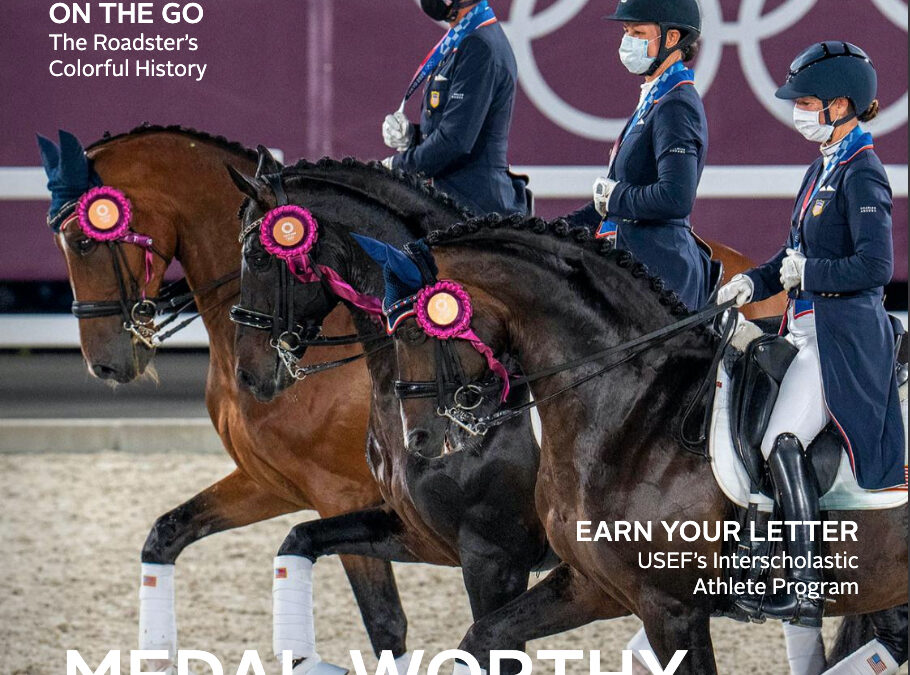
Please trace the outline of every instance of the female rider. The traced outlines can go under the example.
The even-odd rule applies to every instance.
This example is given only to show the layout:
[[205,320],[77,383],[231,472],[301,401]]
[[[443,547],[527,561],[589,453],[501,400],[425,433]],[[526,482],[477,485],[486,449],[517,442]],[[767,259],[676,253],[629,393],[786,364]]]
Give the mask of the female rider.
[[593,203],[567,217],[571,223],[597,228],[597,237],[615,237],[617,248],[631,251],[694,311],[708,301],[709,256],[692,235],[689,220],[707,151],[707,125],[703,105],[694,85],[694,73],[682,64],[695,56],[695,43],[700,34],[701,16],[696,0],[621,0],[609,19],[623,23],[624,35],[619,52],[621,61],[629,71],[644,78],[639,104],[613,148],[607,177],[596,178]]
[[[842,436],[858,485],[869,490],[885,489],[905,485],[904,438],[894,366],[894,332],[882,304],[884,286],[892,277],[891,190],[882,164],[874,152],[872,137],[858,125],[877,116],[876,74],[870,59],[861,49],[847,42],[831,41],[812,45],[796,57],[776,97],[794,101],[794,127],[807,139],[821,144],[821,155],[808,169],[794,207],[787,244],[770,261],[734,278],[719,291],[718,303],[734,298],[738,306],[787,290],[790,298],[785,321],[787,339],[799,349],[784,378],[761,446],[768,463],[785,521],[820,521],[817,487],[804,451],[831,418]],[[819,626],[825,601],[792,592],[737,602],[746,611],[806,626]],[[819,555],[819,545],[806,526],[796,526],[786,549],[791,556]],[[788,580],[811,583],[823,580],[820,569],[789,569]],[[876,640],[865,647],[890,664],[893,656]]]

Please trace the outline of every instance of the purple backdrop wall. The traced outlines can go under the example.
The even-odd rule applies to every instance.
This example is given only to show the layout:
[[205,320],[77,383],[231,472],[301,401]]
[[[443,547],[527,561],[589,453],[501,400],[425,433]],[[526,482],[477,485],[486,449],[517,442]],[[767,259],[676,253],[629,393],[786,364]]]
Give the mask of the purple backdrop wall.
[[[34,132],[50,135],[64,127],[89,143],[106,131],[121,132],[144,121],[192,126],[253,145],[261,143],[284,150],[287,159],[325,154],[380,158],[387,154],[378,131],[384,114],[395,109],[411,72],[440,34],[440,28],[421,15],[414,0],[202,0],[206,16],[199,25],[108,26],[103,24],[55,26],[48,17],[51,0],[6,0],[4,8],[1,84],[7,98],[0,110],[0,167],[37,166]],[[770,80],[782,78],[793,55],[817,39],[846,38],[867,48],[880,73],[880,98],[887,114],[872,128],[881,160],[890,165],[907,165],[907,11],[901,0],[704,0],[706,43],[696,68],[710,123],[709,165],[807,165],[818,151],[786,126],[786,108],[768,109]],[[598,19],[613,7],[612,0],[494,0],[493,5],[509,32],[519,58],[522,81],[515,112],[509,159],[516,165],[603,165],[609,147],[606,117],[618,123],[634,108],[639,81],[625,72],[616,57],[619,29]],[[97,54],[54,54],[49,35],[64,30],[71,35],[193,35],[199,38],[199,51],[171,53],[173,61],[209,63],[204,80],[139,78],[73,79],[51,77],[47,67],[52,59],[101,61]],[[790,207],[788,199],[748,199],[748,186],[741,186],[735,198],[699,200],[692,220],[700,234],[730,244],[759,259],[773,252],[785,234]],[[0,280],[65,278],[65,267],[42,223],[46,202],[7,200],[0,222]],[[907,199],[902,195],[895,202],[896,278],[907,279]],[[581,204],[581,199],[540,201],[540,214],[554,216]],[[114,58],[167,60],[168,54],[112,53]],[[164,2],[154,2],[156,16]]]

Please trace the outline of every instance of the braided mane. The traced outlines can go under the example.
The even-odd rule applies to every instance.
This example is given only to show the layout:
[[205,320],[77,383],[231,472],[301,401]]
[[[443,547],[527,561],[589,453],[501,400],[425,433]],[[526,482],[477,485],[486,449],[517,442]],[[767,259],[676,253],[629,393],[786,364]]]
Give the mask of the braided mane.
[[232,141],[221,135],[217,135],[178,125],[152,125],[146,122],[126,132],[115,135],[105,132],[102,138],[87,147],[86,151],[102,146],[108,143],[128,137],[154,133],[175,133],[187,136],[200,141],[211,143],[231,153],[244,156],[255,162],[257,158],[257,153],[255,149],[250,149],[238,142]]
[[674,291],[666,289],[661,278],[651,275],[647,267],[627,251],[616,249],[612,242],[596,239],[589,228],[572,226],[563,217],[548,221],[538,218],[524,218],[517,215],[503,216],[493,214],[455,224],[444,230],[438,230],[427,234],[426,241],[432,246],[442,246],[456,244],[461,240],[486,230],[514,230],[556,239],[563,243],[579,247],[586,251],[592,252],[626,271],[631,279],[640,284],[646,283],[650,291],[656,295],[659,303],[667,308],[673,316],[684,316],[691,313]]
[[448,195],[431,185],[422,174],[417,174],[405,172],[399,169],[390,170],[377,161],[364,162],[352,157],[346,157],[340,160],[328,157],[324,157],[315,163],[302,159],[292,165],[285,167],[281,174],[289,178],[317,170],[333,171],[350,170],[359,171],[380,180],[392,180],[436,202],[441,206],[458,212],[463,220],[469,220],[475,215],[458,203]]

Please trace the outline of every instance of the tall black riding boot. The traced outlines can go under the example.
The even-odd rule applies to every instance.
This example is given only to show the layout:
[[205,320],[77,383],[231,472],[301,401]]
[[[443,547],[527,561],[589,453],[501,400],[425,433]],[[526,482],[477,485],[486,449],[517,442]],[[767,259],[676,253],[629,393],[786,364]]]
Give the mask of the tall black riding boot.
[[[816,481],[799,440],[792,434],[786,433],[778,436],[768,461],[772,479],[785,521],[820,521],[819,495]],[[738,600],[736,604],[751,614],[758,613],[768,618],[786,620],[798,625],[809,627],[820,627],[824,606],[820,583],[823,579],[821,570],[808,565],[803,568],[792,568],[787,571],[788,592],[778,593],[758,600],[746,599]],[[808,562],[819,556],[820,544],[818,540],[812,540],[810,525],[798,525],[793,528],[793,535],[786,547],[787,552],[792,558],[801,557]],[[798,594],[792,584],[804,584],[809,592],[820,597],[811,598],[804,594]]]

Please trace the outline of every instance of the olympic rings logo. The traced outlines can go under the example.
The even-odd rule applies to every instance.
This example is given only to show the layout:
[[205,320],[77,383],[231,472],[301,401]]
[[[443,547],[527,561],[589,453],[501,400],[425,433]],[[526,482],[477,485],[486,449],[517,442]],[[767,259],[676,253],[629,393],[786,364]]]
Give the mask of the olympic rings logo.
[[[698,59],[696,87],[703,96],[708,92],[719,68],[723,47],[728,44],[736,46],[746,81],[760,104],[773,116],[788,127],[792,124],[792,104],[776,99],[773,94],[778,85],[768,70],[761,52],[761,41],[786,31],[800,21],[816,5],[818,0],[788,0],[764,15],[765,0],[740,0],[738,16],[734,22],[724,22],[719,0],[699,0],[702,9],[703,35],[701,49]],[[612,141],[619,135],[627,118],[605,118],[581,111],[560,97],[548,84],[537,66],[532,45],[533,41],[559,29],[572,20],[587,5],[589,0],[558,0],[535,15],[536,0],[512,0],[508,19],[499,18],[515,52],[522,89],[538,110],[556,125],[578,136],[603,141]],[[908,116],[908,96],[906,91],[902,97],[881,111],[869,128],[883,136],[907,123]],[[869,0],[886,19],[906,32],[908,28],[908,6],[901,0]]]

